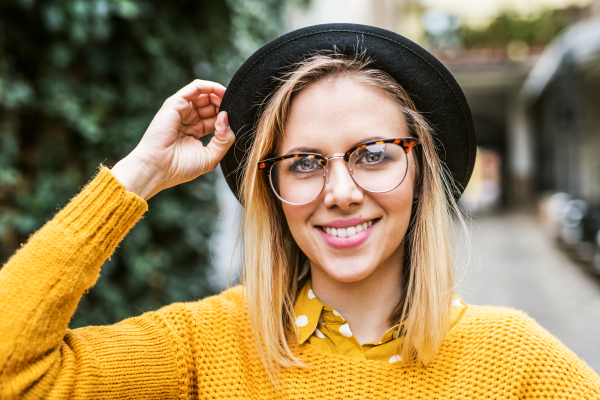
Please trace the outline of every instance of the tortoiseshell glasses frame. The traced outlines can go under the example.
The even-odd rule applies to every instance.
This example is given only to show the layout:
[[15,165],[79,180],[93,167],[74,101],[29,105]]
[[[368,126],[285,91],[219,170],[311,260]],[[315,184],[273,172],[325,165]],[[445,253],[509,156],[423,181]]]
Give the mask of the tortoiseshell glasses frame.
[[[407,156],[412,148],[420,143],[419,139],[414,137],[401,137],[403,138],[380,139],[367,141],[354,146],[344,153],[339,153],[326,156],[316,153],[303,152],[265,159],[257,163],[258,169],[267,175],[272,189],[275,195],[284,202],[293,205],[301,205],[306,204],[319,197],[328,180],[328,161],[334,158],[342,158],[346,163],[351,176],[355,183],[365,191],[373,193],[383,193],[393,190],[401,184],[408,169]],[[280,169],[274,166],[290,164],[288,170],[284,169],[286,176],[293,176],[292,181],[286,180],[288,186],[297,188],[292,190],[286,190],[284,196],[279,182],[273,182],[274,175],[281,174]],[[373,158],[357,164],[356,157],[360,156],[359,161],[366,156]],[[302,158],[302,160],[292,164],[292,159]],[[394,145],[390,148],[378,145]],[[399,147],[404,151],[392,150]],[[372,178],[377,178],[377,184]]]

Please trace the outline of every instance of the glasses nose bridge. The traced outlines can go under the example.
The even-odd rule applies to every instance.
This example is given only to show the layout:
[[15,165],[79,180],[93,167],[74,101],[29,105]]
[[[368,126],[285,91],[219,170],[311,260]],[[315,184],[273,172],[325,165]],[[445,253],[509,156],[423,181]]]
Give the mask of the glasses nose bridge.
[[339,158],[345,159],[345,154],[343,153],[335,153],[325,157],[326,160],[328,161],[332,159]]
[[326,177],[325,184],[326,186],[329,182],[329,177],[330,165],[329,161],[333,159],[340,158],[345,161],[348,172],[353,180],[351,169],[350,171],[350,167],[348,164],[345,159],[345,154],[343,153],[335,153],[325,157],[326,163]]

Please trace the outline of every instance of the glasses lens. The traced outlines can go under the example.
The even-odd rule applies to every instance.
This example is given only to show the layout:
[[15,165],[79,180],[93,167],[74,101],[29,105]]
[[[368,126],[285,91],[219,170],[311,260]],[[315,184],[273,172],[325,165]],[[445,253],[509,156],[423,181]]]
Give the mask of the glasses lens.
[[272,186],[277,195],[284,201],[293,204],[304,204],[313,200],[319,196],[324,186],[325,180],[325,169],[321,163],[315,158],[303,157],[295,157],[276,162],[272,167],[270,176]]
[[407,156],[402,147],[394,144],[372,144],[358,149],[353,152],[350,157],[349,163],[355,182],[364,189],[371,192],[384,192],[389,191],[397,187],[403,181],[407,171]]

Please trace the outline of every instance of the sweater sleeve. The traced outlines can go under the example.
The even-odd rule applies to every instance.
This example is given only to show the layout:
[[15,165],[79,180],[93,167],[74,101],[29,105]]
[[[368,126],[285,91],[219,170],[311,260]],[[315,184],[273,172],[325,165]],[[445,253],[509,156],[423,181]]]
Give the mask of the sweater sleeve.
[[[83,293],[95,284],[101,265],[113,252],[120,241],[142,216],[147,209],[146,201],[126,189],[106,167],[102,167],[96,177],[63,209],[28,240],[8,261],[0,271],[0,398],[132,398],[136,396],[169,398],[177,396],[177,359],[168,351],[174,345],[161,327],[160,317],[152,313],[111,326],[68,330],[68,324]],[[148,379],[148,374],[157,380]]]

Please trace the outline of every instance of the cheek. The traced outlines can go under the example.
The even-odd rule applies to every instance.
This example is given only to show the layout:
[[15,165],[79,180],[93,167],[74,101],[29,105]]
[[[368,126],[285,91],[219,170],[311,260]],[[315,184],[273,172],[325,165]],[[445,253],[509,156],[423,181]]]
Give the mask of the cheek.
[[398,189],[380,196],[378,200],[379,205],[383,208],[390,219],[397,223],[408,224],[413,202],[413,193],[412,189],[406,190],[400,188]]
[[311,205],[299,206],[293,206],[283,203],[282,208],[290,231],[294,239],[300,247],[303,247],[302,243],[309,233],[310,228],[311,228],[307,222],[310,216],[313,212]]
[[413,188],[414,180],[413,181],[414,171],[412,167],[406,178],[398,188],[390,192],[377,195],[377,202],[379,205],[385,212],[391,221],[394,228],[401,229],[403,233],[408,226],[412,209],[413,202],[417,199],[414,198],[416,194]]

